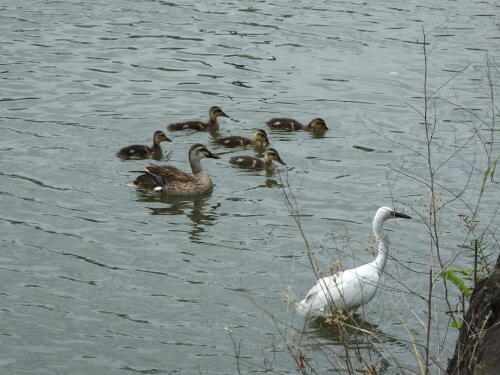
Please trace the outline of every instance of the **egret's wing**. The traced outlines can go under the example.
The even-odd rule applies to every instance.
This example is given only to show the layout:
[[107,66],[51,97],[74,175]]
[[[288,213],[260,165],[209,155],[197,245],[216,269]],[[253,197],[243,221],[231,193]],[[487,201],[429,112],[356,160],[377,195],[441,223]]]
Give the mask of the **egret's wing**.
[[376,293],[379,277],[374,266],[365,265],[357,268],[343,271],[329,277],[322,278],[318,282],[308,293],[297,309],[301,312],[305,312],[310,311],[311,313],[324,314],[329,312],[328,308],[339,309],[350,311],[369,301]]
[[342,277],[341,284],[336,288],[339,292],[339,298],[336,302],[336,306],[340,306],[347,311],[353,310],[372,299],[376,292],[379,280],[379,275],[376,269],[369,264],[367,264],[360,267],[344,271]]
[[326,313],[326,307],[331,305],[334,301],[338,300],[339,295],[339,290],[338,286],[340,281],[341,281],[343,272],[340,272],[335,275],[323,278],[318,281],[314,287],[310,289],[306,296],[300,303],[298,307],[298,310],[303,313],[307,313],[310,311],[311,313],[322,314]]

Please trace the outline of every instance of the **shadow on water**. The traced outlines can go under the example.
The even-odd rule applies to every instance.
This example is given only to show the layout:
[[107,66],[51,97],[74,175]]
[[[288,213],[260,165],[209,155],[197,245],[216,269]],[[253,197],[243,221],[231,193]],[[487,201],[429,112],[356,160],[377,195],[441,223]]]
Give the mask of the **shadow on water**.
[[264,183],[259,184],[248,188],[245,190],[252,190],[264,188],[282,188],[283,186],[280,182],[273,178],[269,178],[269,176],[273,176],[271,171],[266,171],[267,178],[265,179]]
[[165,162],[169,160],[171,157],[173,153],[172,151],[167,151],[163,150],[162,152],[153,154],[151,158],[157,161],[161,161]]
[[119,159],[124,161],[137,160],[150,160],[149,164],[154,162],[152,161],[164,162],[168,161],[171,157],[173,153],[172,151],[166,151],[164,150],[159,152],[155,152],[148,156],[129,156],[129,157],[121,155],[118,152],[116,155]]
[[205,226],[216,224],[218,216],[216,210],[220,207],[220,203],[209,205],[210,195],[192,196],[177,196],[153,193],[149,193],[138,191],[138,202],[152,202],[165,204],[165,207],[145,207],[150,211],[151,215],[185,215],[192,222],[188,231],[190,240],[197,243],[202,242],[202,234],[206,231]]
[[209,135],[213,138],[211,139],[216,139],[221,137],[221,134],[218,129],[213,129],[209,131]]
[[320,317],[310,320],[305,328],[305,334],[309,337],[314,339],[309,344],[311,349],[322,352],[327,355],[331,355],[334,351],[338,355],[338,350],[342,347],[356,354],[350,358],[346,357],[349,362],[355,367],[363,368],[362,362],[372,363],[374,361],[379,364],[377,370],[377,374],[386,374],[390,364],[383,352],[385,343],[394,343],[399,346],[404,347],[407,346],[395,338],[378,329],[378,325],[373,324],[365,321],[361,315],[356,314],[339,323],[335,323]]
[[[260,158],[264,158],[264,156],[266,149],[265,147],[255,147],[254,149],[254,153],[256,157]],[[271,147],[273,146],[268,146]]]
[[[277,181],[276,179],[272,178],[266,178],[266,179],[263,184],[256,186],[256,188],[273,188],[282,187],[282,184]],[[266,171],[266,175],[269,177],[271,174],[272,176],[272,172]]]
[[333,323],[321,317],[314,318],[309,321],[306,330],[308,336],[324,339],[341,345],[346,344],[367,348],[373,345],[369,343],[377,342],[382,343],[386,342],[397,343],[397,339],[378,329],[378,325],[367,322],[361,315],[356,314],[339,324]]
[[309,132],[310,133],[310,137],[314,139],[318,139],[325,138],[325,136],[327,132],[326,130],[317,130]]
[[264,182],[257,185],[246,188],[245,190],[251,190],[263,188],[280,188],[283,186],[276,178],[277,174],[280,173],[277,169],[273,170],[263,170],[241,169],[237,167],[232,166],[239,174],[244,175],[256,176],[257,177],[265,176]]

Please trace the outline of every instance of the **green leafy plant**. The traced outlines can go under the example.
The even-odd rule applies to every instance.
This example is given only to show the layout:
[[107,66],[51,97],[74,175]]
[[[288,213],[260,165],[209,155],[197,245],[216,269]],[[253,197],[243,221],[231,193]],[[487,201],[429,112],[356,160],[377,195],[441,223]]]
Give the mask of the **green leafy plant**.
[[463,294],[466,298],[470,298],[472,292],[470,288],[465,284],[464,279],[457,273],[468,274],[468,270],[459,270],[448,268],[440,272],[439,276],[453,283]]

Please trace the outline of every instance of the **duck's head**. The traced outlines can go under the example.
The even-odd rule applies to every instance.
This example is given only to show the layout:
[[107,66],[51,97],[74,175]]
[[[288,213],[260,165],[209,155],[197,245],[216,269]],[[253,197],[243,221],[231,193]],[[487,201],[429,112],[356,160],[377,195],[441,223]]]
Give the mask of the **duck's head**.
[[267,135],[267,133],[262,129],[257,129],[253,134],[253,140],[256,145],[261,146],[267,147],[269,145],[269,141]]
[[214,120],[219,117],[229,117],[228,115],[223,112],[221,108],[217,106],[214,106],[209,109],[209,113],[210,119]]
[[309,123],[308,127],[313,130],[318,131],[324,131],[328,129],[324,120],[320,118],[315,118]]
[[201,144],[195,144],[193,145],[192,145],[189,151],[189,158],[200,159],[205,158],[209,158],[220,159],[219,155],[214,154],[207,149],[205,145]]
[[286,164],[280,157],[277,151],[273,148],[268,148],[265,152],[265,158],[270,161],[276,161],[283,165],[287,165]]
[[392,208],[388,207],[382,207],[377,210],[376,216],[375,214],[376,219],[377,217],[384,221],[388,219],[394,218],[398,218],[411,219],[411,217],[405,214],[396,211]]
[[171,139],[168,138],[163,131],[156,131],[154,134],[154,141],[157,145],[158,144],[161,142],[166,141],[171,142]]

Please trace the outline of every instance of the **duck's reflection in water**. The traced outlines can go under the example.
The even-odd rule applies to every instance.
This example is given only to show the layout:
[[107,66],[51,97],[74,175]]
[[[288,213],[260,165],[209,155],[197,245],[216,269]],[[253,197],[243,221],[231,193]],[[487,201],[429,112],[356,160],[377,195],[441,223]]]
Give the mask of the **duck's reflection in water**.
[[209,131],[209,135],[213,138],[212,139],[220,138],[221,136],[221,135],[218,129],[212,129]]
[[316,130],[314,131],[310,131],[310,137],[314,139],[318,139],[325,138],[326,134],[326,131],[324,130]]
[[[264,184],[257,186],[260,187],[271,188],[282,187],[282,184],[277,181],[276,179],[272,178],[266,178]],[[270,176],[272,174],[268,172],[266,176]]]
[[177,196],[162,194],[151,194],[139,192],[137,201],[144,202],[153,202],[166,204],[162,207],[146,207],[152,215],[184,215],[191,220],[190,229],[187,231],[190,233],[189,238],[192,242],[200,243],[203,242],[203,234],[206,230],[206,226],[213,225],[216,223],[218,217],[217,210],[221,203],[209,205],[211,195],[193,196]]

